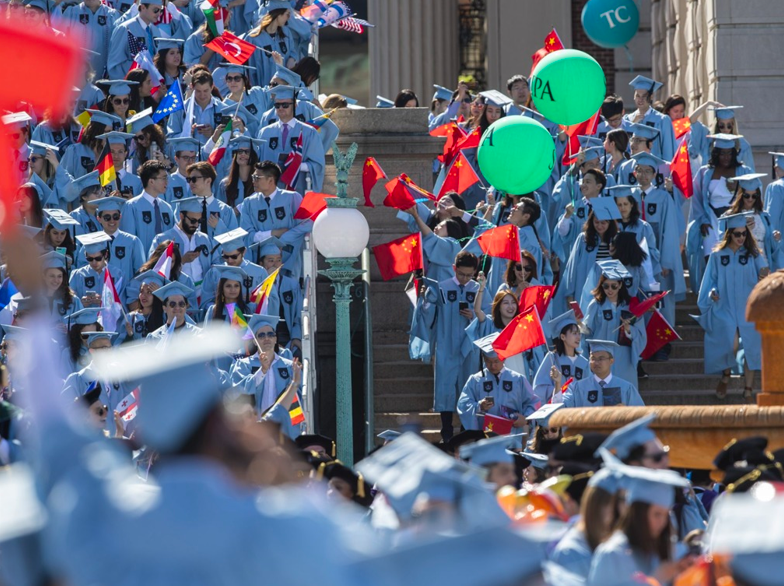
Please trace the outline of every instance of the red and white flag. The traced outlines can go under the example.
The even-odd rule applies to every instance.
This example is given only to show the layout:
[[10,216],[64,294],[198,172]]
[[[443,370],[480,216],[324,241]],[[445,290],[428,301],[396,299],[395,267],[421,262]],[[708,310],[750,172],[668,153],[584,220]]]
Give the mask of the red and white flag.
[[173,257],[174,241],[171,241],[164,252],[159,259],[153,269],[157,273],[166,280],[170,280],[170,274],[173,261]]
[[104,273],[104,284],[101,296],[101,319],[104,329],[112,332],[123,312],[121,302],[118,295],[108,266],[107,266]]
[[139,68],[148,72],[153,86],[151,90],[151,95],[155,94],[160,86],[164,84],[164,79],[154,64],[151,56],[149,50],[145,49],[141,49],[135,56],[129,71]]
[[284,163],[284,169],[280,178],[281,181],[286,185],[288,189],[292,189],[298,177],[300,167],[303,160],[303,135],[301,131],[296,142],[294,149],[289,153],[287,158]]
[[117,406],[116,410],[120,415],[124,422],[128,422],[132,420],[136,417],[138,406],[139,388],[137,387],[122,400]]

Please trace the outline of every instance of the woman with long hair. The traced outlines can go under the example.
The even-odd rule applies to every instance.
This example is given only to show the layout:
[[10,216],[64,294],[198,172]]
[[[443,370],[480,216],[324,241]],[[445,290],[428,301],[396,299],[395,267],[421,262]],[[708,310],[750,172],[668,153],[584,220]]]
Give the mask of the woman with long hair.
[[45,144],[56,145],[68,139],[72,144],[77,142],[82,129],[81,125],[75,120],[71,111],[66,111],[55,120],[52,109],[47,109],[44,113],[43,119],[34,129],[32,135],[32,140]]
[[121,341],[140,340],[159,328],[165,323],[163,302],[153,294],[158,289],[164,285],[164,279],[156,271],[149,270],[137,275],[134,279],[138,284],[138,295],[133,301],[137,303],[138,309],[129,312],[126,324],[125,338]]
[[54,251],[64,255],[66,258],[68,268],[72,267],[75,256],[75,243],[71,231],[71,226],[62,223],[48,211],[44,210],[47,219],[47,223],[43,233],[43,249],[48,252]]
[[225,70],[225,80],[228,91],[222,103],[226,106],[232,105],[236,107],[240,103],[254,118],[248,121],[248,133],[252,136],[257,136],[259,128],[259,120],[263,114],[273,106],[267,93],[263,88],[251,86],[249,74],[253,70],[246,66],[229,63],[221,66],[221,69]]
[[743,367],[745,379],[744,396],[746,400],[752,400],[754,372],[761,369],[761,338],[754,325],[746,320],[746,303],[751,291],[760,279],[770,272],[748,225],[754,218],[750,214],[742,213],[723,218],[722,223],[726,226],[721,240],[709,257],[698,295],[698,304],[701,314],[698,320],[704,330],[705,374],[722,374],[716,393],[719,398],[726,398],[731,370],[738,365],[738,351],[742,342],[743,356]]
[[[433,210],[420,201],[416,206],[417,214],[431,230],[435,230],[438,225],[448,220],[453,220],[459,228],[459,232],[454,234],[450,230],[450,235],[463,244],[473,232],[473,228],[479,224],[479,218],[467,213],[463,198],[454,191],[449,191],[440,196]],[[397,213],[397,218],[407,223],[411,232],[420,231],[417,222],[410,210],[406,211],[401,210]]]
[[780,262],[777,258],[780,250],[781,232],[773,228],[769,214],[763,208],[763,199],[761,178],[767,176],[764,174],[751,174],[735,177],[736,191],[735,201],[726,215],[747,213],[747,224],[758,246],[760,254],[770,267],[779,268]]
[[281,63],[289,69],[295,65],[296,60],[289,35],[287,24],[291,14],[290,3],[279,0],[269,2],[269,11],[262,18],[259,24],[245,35],[242,35],[242,39],[256,46],[256,49],[247,64],[256,68],[250,72],[250,78],[254,85],[263,87],[268,85],[275,72],[275,53],[281,58]]
[[70,197],[76,195],[75,201],[80,204],[70,215],[75,220],[80,223],[75,228],[75,234],[78,235],[96,232],[100,231],[101,225],[97,218],[97,211],[98,199],[104,196],[97,171],[84,176],[72,183],[69,189]]
[[257,149],[262,142],[245,136],[240,136],[231,139],[229,145],[231,160],[227,176],[220,181],[215,197],[229,206],[239,215],[240,206],[245,199],[254,193],[252,176],[255,166],[259,161]]
[[508,261],[504,277],[504,282],[499,286],[498,291],[507,290],[512,290],[520,298],[524,290],[531,286],[540,285],[536,260],[532,254],[527,250],[521,250],[521,261],[511,260]]
[[154,159],[159,161],[168,166],[170,162],[167,156],[168,150],[165,134],[161,127],[153,122],[149,115],[136,115],[129,122],[134,135],[134,148],[132,149],[131,172],[136,174],[139,168],[144,162]]
[[598,261],[603,273],[597,286],[592,292],[593,298],[585,310],[585,318],[581,329],[586,338],[616,342],[619,346],[613,354],[614,362],[612,369],[613,374],[637,387],[638,383],[637,365],[641,355],[647,344],[647,336],[644,319],[635,320],[630,310],[631,296],[627,288],[631,285],[631,275],[619,261],[614,260]]
[[19,218],[19,222],[24,225],[39,228],[43,228],[43,220],[42,191],[40,187],[33,183],[26,183],[18,188],[17,195],[17,210]]
[[125,80],[136,82],[136,85],[131,85],[129,97],[130,101],[129,110],[137,113],[149,108],[155,109],[158,103],[165,93],[159,93],[160,87],[154,96],[152,93],[153,81],[149,72],[140,68],[135,68],[127,73]]
[[88,307],[72,313],[66,317],[67,335],[68,346],[63,350],[62,359],[62,371],[67,375],[82,369],[89,363],[88,337],[85,335],[89,332],[96,332],[105,330],[99,322],[100,307]]
[[238,311],[243,315],[252,313],[255,309],[255,304],[245,302],[243,294],[243,284],[248,276],[246,272],[238,267],[222,265],[213,268],[217,272],[218,282],[215,295],[215,302],[206,309],[204,321],[205,325],[211,321],[224,321],[230,323],[235,322],[234,315]]
[[541,364],[533,381],[533,388],[535,394],[542,404],[562,402],[561,391],[564,384],[570,379],[577,381],[581,380],[584,376],[590,376],[589,364],[587,359],[580,353],[581,343],[581,334],[578,321],[572,309],[548,322],[548,327],[551,333],[554,349],[547,354]]
[[65,256],[57,252],[53,251],[42,256],[43,279],[46,298],[49,302],[50,315],[60,324],[64,325],[63,319],[84,308],[81,301],[69,287],[66,267],[67,261]]
[[106,87],[107,96],[101,108],[103,111],[113,115],[121,120],[121,127],[125,127],[127,119],[138,111],[131,108],[131,87],[140,85],[136,81],[122,80],[110,80],[98,84]]
[[628,150],[629,146],[629,134],[622,128],[609,131],[604,140],[603,145],[606,155],[604,159],[603,170],[606,175],[614,178],[616,184],[626,184],[627,178],[622,172],[622,168],[626,167],[629,156]]
[[153,59],[154,65],[163,78],[167,89],[171,88],[175,81],[183,85],[183,77],[187,69],[183,60],[183,54],[184,40],[180,39],[157,39],[157,52]]

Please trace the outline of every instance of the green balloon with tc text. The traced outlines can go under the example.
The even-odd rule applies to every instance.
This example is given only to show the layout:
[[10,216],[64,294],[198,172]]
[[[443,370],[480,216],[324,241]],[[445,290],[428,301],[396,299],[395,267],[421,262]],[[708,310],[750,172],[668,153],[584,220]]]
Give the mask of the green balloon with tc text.
[[602,68],[596,60],[586,53],[577,50],[563,49],[549,54],[538,63],[530,80],[532,99],[538,111],[552,122],[566,126],[578,124],[590,118],[599,110],[606,95],[606,80]]
[[529,193],[541,187],[551,175],[555,162],[555,145],[549,132],[541,123],[524,116],[509,116],[500,119],[492,124],[482,135],[478,151],[478,161],[481,172],[493,187],[510,194],[519,195]]

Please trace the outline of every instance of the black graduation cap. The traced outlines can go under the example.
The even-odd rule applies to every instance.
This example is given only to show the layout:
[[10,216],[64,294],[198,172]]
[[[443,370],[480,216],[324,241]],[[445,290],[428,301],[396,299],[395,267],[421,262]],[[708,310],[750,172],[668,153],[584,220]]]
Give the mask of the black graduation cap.
[[581,462],[596,465],[600,464],[600,459],[593,457],[595,453],[607,437],[606,433],[590,432],[585,434],[577,434],[573,436],[561,438],[560,442],[554,447],[550,455],[552,459],[561,462]]
[[572,476],[572,480],[566,490],[567,494],[579,505],[581,501],[583,493],[591,476],[596,472],[597,467],[591,464],[576,462],[566,462],[561,469],[559,474]]
[[354,495],[352,500],[361,505],[367,507],[372,503],[371,487],[364,479],[361,474],[356,472],[343,464],[337,460],[321,463],[317,469],[316,478],[320,480],[330,480],[334,478],[338,478],[348,483],[351,488]]
[[724,446],[715,458],[713,463],[716,468],[726,472],[733,467],[756,466],[762,464],[768,464],[774,459],[773,455],[766,451],[768,443],[767,438],[760,436],[753,436],[748,438],[738,439],[734,439]]
[[752,488],[757,482],[767,481],[772,482],[782,482],[782,474],[780,469],[774,465],[769,466],[764,465],[762,466],[738,466],[727,470],[722,482],[725,486],[728,493],[739,493],[746,492]]
[[97,381],[92,383],[91,383],[87,390],[80,398],[88,408],[90,406],[94,403],[99,400],[101,392],[101,385]]
[[446,450],[444,450],[453,455],[458,454],[460,446],[482,440],[497,435],[491,432],[485,432],[481,430],[466,430],[455,435],[445,443]]
[[295,443],[300,450],[306,450],[311,446],[319,446],[323,448],[330,457],[334,458],[336,455],[336,446],[334,440],[322,435],[316,434],[303,434],[296,438]]

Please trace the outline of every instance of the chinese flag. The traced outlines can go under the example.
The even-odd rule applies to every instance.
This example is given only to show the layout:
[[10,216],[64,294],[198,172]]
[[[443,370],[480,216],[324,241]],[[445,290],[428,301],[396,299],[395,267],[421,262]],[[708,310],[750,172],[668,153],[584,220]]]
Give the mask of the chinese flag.
[[388,280],[424,268],[420,233],[414,233],[387,243],[372,247],[376,261],[383,279]]
[[499,416],[488,414],[484,414],[483,430],[487,432],[492,432],[499,435],[509,435],[512,431],[514,421]]
[[327,207],[326,199],[335,198],[335,195],[312,192],[306,192],[306,193],[297,211],[294,216],[294,219],[310,219],[315,220]]
[[384,185],[388,193],[387,197],[383,201],[383,206],[404,210],[408,209],[417,204],[411,192],[400,178],[396,177]]
[[442,154],[437,157],[440,162],[446,164],[454,158],[453,152],[459,142],[468,135],[459,125],[452,121],[448,123],[440,126],[430,131],[430,135],[434,137],[447,137],[444,144]]
[[205,44],[204,46],[223,56],[226,60],[239,65],[246,63],[256,49],[254,45],[243,40],[228,31],[224,31],[222,35],[214,39],[209,43]]
[[641,301],[636,297],[632,297],[629,309],[632,314],[639,318],[643,316],[648,310],[654,306],[670,292],[668,290],[654,295],[653,295]]
[[461,194],[479,181],[479,178],[470,163],[462,152],[460,152],[448,172],[438,194],[439,199],[448,192],[453,191]]
[[549,34],[545,38],[543,47],[537,51],[532,56],[532,62],[531,75],[533,75],[534,70],[538,64],[538,62],[548,54],[558,50],[565,49],[555,29],[553,28]]
[[477,240],[483,252],[487,255],[493,257],[516,261],[521,261],[521,251],[519,241],[518,227],[508,224],[488,230],[480,235]]
[[362,180],[363,192],[365,200],[364,205],[368,207],[375,207],[370,198],[371,191],[378,181],[383,178],[387,178],[387,176],[374,157],[368,157],[365,162],[363,167]]
[[687,140],[684,138],[677,150],[672,162],[670,164],[671,177],[674,185],[683,193],[686,198],[692,197],[693,193],[693,183],[691,167],[687,144]]
[[599,109],[591,118],[581,123],[569,126],[559,126],[569,137],[569,141],[567,147],[564,152],[562,162],[565,166],[570,164],[570,159],[576,155],[580,149],[579,136],[592,136],[596,133],[600,119],[601,113]]
[[690,130],[691,126],[691,122],[688,116],[680,119],[672,121],[673,125],[676,139],[679,139]]
[[520,313],[506,326],[493,343],[493,348],[502,360],[521,353],[546,343],[540,320],[535,307],[532,307],[528,310]]
[[426,198],[435,201],[437,200],[436,196],[432,193],[424,189],[419,186],[409,177],[405,173],[401,173],[399,176],[400,180],[404,182],[407,188],[411,191],[412,195],[416,198]]
[[674,329],[665,319],[659,311],[655,311],[646,328],[647,338],[647,344],[640,357],[645,360],[649,358],[671,341],[677,340],[681,339]]
[[544,316],[554,293],[555,286],[530,286],[523,290],[519,303],[520,311],[525,311],[535,306],[539,316]]

